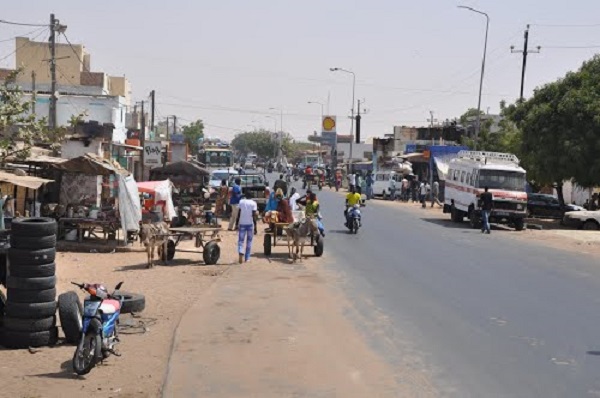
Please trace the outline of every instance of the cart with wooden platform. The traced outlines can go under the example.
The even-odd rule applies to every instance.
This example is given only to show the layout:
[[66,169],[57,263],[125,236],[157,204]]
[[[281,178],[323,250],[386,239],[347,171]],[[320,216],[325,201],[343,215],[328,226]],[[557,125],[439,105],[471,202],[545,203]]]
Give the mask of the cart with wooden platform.
[[[265,232],[263,244],[264,250],[264,254],[267,256],[271,255],[273,247],[282,246],[288,247],[288,239],[285,230],[290,223],[278,223],[274,223],[274,228],[270,231]],[[316,235],[311,234],[304,239],[311,240],[304,245],[307,246],[312,246],[314,250],[314,255],[318,257],[322,256],[324,249],[324,240],[322,236],[318,234]],[[294,219],[297,222],[305,218],[304,211],[293,211]]]
[[[177,227],[175,228],[169,228],[169,234],[164,236],[168,237],[166,244],[166,248],[161,255],[162,260],[166,262],[173,260],[175,256],[175,252],[182,252],[202,254],[205,265],[212,265],[216,264],[220,257],[220,247],[218,243],[221,241],[220,235],[221,227]],[[196,250],[179,249],[177,248],[182,240],[188,240],[190,239],[194,240]]]

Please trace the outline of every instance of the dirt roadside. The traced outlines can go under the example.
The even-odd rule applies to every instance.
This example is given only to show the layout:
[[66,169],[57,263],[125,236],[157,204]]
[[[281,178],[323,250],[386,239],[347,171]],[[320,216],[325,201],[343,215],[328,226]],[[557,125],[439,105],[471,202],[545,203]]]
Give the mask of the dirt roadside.
[[[117,358],[113,356],[84,377],[76,377],[70,366],[75,347],[60,342],[56,347],[46,347],[30,351],[0,349],[0,397],[26,398],[49,397],[62,397],[86,395],[96,397],[154,397],[159,396],[171,347],[173,334],[183,313],[225,272],[236,256],[231,249],[234,245],[235,235],[224,233],[221,258],[218,266],[204,266],[199,255],[187,253],[177,253],[172,266],[158,266],[153,269],[146,269],[146,252],[120,253],[57,253],[58,293],[73,289],[69,281],[99,282],[111,289],[120,281],[124,281],[123,290],[144,294],[146,298],[146,308],[136,319],[124,314],[121,320],[126,329],[122,331],[121,342],[118,349],[122,356]],[[182,243],[191,248],[192,241]]]
[[182,320],[176,336],[174,349],[165,386],[164,397],[428,397],[437,396],[427,376],[416,371],[405,369],[392,369],[369,348],[343,312],[350,310],[349,304],[336,288],[331,288],[335,277],[324,270],[322,261],[313,257],[306,259],[301,263],[291,264],[283,257],[278,256],[271,262],[263,258],[254,258],[250,264],[235,268],[221,277],[197,303],[192,306]]

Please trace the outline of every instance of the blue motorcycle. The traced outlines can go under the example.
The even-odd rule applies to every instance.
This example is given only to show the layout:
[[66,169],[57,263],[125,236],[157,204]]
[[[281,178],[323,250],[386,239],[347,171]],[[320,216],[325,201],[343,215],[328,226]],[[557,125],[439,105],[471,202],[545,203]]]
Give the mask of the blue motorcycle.
[[360,206],[361,205],[357,204],[347,209],[346,218],[346,225],[350,232],[356,234],[361,226],[361,215]]
[[[123,296],[108,293],[107,289],[102,284],[81,284],[70,282],[89,294],[84,303],[81,324],[81,336],[72,360],[74,372],[81,376],[90,372],[97,363],[112,354],[120,356],[114,349],[115,345],[119,342],[117,328],[120,313],[123,303]],[[115,291],[119,290],[124,282],[120,282],[115,288]]]

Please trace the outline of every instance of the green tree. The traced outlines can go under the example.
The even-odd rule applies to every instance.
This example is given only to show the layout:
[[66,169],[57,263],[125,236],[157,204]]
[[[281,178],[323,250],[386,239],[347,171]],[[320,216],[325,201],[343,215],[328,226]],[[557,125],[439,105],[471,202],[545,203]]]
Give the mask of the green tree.
[[187,125],[183,126],[182,130],[185,140],[188,145],[190,149],[191,153],[196,154],[198,151],[198,140],[204,136],[204,126],[203,121],[199,119]]
[[514,106],[510,116],[522,132],[522,156],[529,175],[539,184],[552,184],[556,187],[561,204],[564,204],[562,189],[563,180],[572,180],[585,187],[600,185],[600,159],[598,155],[600,148],[600,57],[597,56],[583,64],[578,71],[569,73],[563,78],[535,90],[533,97]]
[[[23,91],[14,83],[18,74],[21,73],[21,68],[10,74],[0,86],[0,164],[4,165],[8,158],[24,159],[30,156],[32,147],[37,144],[46,144],[56,148],[61,142],[67,132],[66,127],[48,130],[46,118],[36,120],[36,115],[31,112],[34,100],[23,100]],[[80,119],[82,115],[72,117],[75,121]]]
[[271,131],[261,130],[249,132],[244,132],[239,134],[232,140],[231,144],[234,149],[244,155],[251,153],[253,153],[262,158],[270,158],[275,156],[277,151],[277,144],[275,140],[273,140]]

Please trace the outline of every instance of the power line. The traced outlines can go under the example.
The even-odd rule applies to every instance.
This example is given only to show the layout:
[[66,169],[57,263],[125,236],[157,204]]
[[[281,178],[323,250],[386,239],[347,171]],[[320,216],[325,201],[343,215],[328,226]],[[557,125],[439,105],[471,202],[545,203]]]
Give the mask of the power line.
[[[0,58],[0,62],[6,59],[14,54],[19,50],[29,44],[31,42],[26,42],[24,43],[13,51],[4,57]],[[31,39],[29,40],[33,41],[35,40],[49,29],[46,28],[42,28],[40,33]]]
[[39,24],[23,23],[10,21],[4,20],[0,20],[0,23],[13,25],[24,26],[32,26],[45,27],[49,28],[49,25],[47,24]]
[[0,40],[0,42],[8,42],[14,40],[19,37],[28,36],[37,32],[44,29],[45,28],[39,29],[41,28],[38,28],[26,33],[25,33],[22,35],[15,36],[10,38]]
[[87,69],[84,62],[83,61],[80,56],[75,49],[64,32],[62,32],[62,34],[70,47],[72,51],[76,56],[79,61],[83,67],[84,71],[89,72],[91,71],[87,70],[85,69]]
[[529,24],[532,26],[540,27],[561,28],[587,28],[600,27],[600,24]]
[[591,45],[587,46],[541,46],[545,49],[593,49],[600,48],[600,45]]

